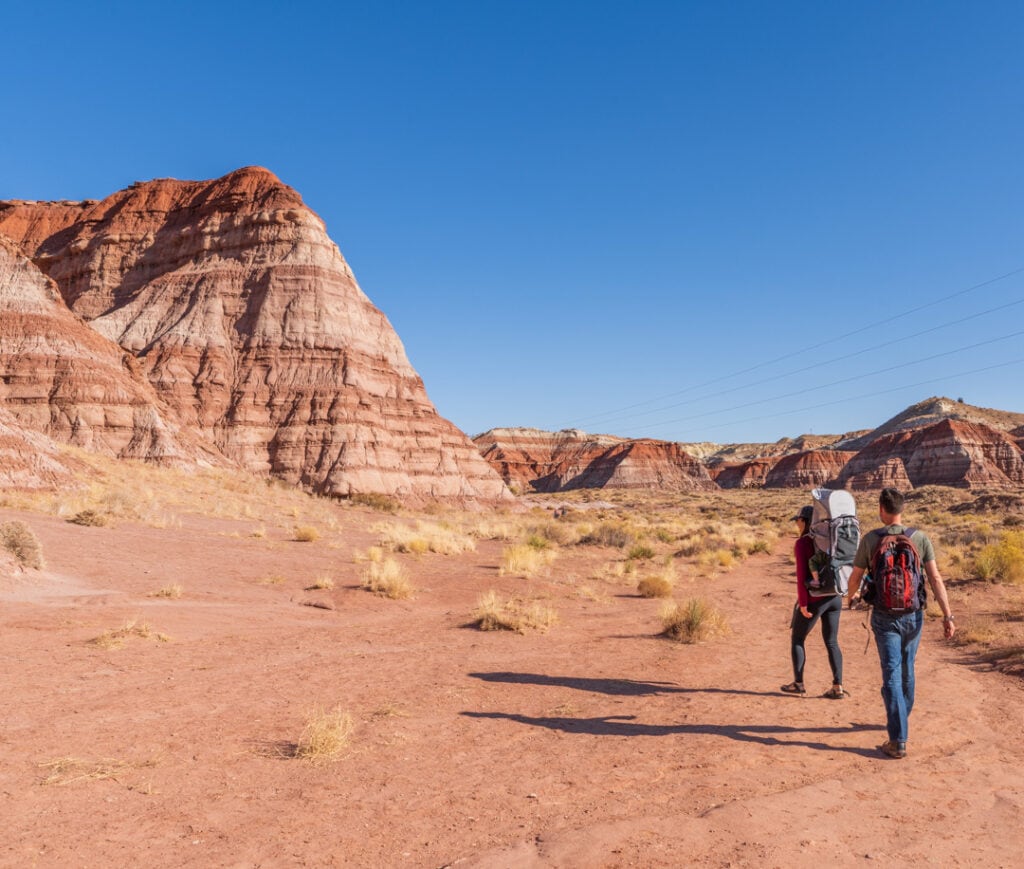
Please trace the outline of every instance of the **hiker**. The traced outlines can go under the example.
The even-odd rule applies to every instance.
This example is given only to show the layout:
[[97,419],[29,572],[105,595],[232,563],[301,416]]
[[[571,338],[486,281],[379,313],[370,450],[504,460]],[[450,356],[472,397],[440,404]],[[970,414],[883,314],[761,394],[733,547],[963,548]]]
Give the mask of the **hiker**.
[[[816,557],[816,549],[810,532],[813,513],[813,506],[804,506],[793,518],[798,527],[798,535],[794,547],[796,567],[797,600],[791,620],[791,652],[794,680],[780,687],[782,691],[789,694],[806,694],[803,678],[806,657],[804,645],[807,636],[820,618],[822,626],[822,633],[833,677],[833,685],[823,696],[832,699],[842,699],[847,696],[842,679],[843,657],[838,641],[838,635],[843,595],[833,590],[818,596],[813,595],[808,587],[812,559]],[[816,571],[821,566],[819,560],[815,565]]]
[[[895,488],[884,488],[879,497],[879,516],[884,526],[863,536],[857,551],[850,580],[851,606],[861,597],[873,606],[871,622],[881,665],[882,679],[881,692],[886,710],[888,740],[878,748],[886,756],[897,759],[905,757],[908,734],[908,719],[913,707],[915,692],[915,658],[921,636],[927,597],[922,569],[942,611],[945,638],[950,639],[955,635],[955,625],[943,580],[936,565],[934,548],[928,537],[918,529],[903,526],[904,496]],[[870,576],[861,587],[866,572]]]

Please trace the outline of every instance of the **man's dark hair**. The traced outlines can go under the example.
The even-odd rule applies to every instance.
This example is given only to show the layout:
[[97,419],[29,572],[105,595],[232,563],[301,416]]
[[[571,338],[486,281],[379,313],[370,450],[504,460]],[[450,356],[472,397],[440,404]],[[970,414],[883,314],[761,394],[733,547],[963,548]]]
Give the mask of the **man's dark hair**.
[[888,513],[892,515],[900,515],[903,511],[905,500],[903,494],[894,488],[883,488],[880,494],[879,506]]

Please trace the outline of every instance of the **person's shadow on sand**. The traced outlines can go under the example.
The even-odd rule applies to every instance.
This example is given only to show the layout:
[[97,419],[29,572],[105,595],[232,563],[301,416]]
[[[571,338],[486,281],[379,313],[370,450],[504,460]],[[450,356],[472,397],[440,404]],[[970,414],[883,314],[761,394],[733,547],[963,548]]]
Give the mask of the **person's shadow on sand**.
[[479,712],[465,711],[459,714],[471,718],[511,720],[519,723],[568,733],[604,736],[666,736],[688,734],[720,736],[738,741],[771,746],[811,748],[817,750],[848,753],[874,758],[878,753],[873,749],[830,745],[824,742],[800,738],[786,739],[779,736],[806,734],[847,734],[853,732],[885,730],[881,725],[854,723],[848,726],[798,727],[779,725],[723,725],[689,724],[659,725],[635,723],[635,716],[619,715],[582,718],[556,717],[552,716],[536,717],[500,712]]
[[647,696],[674,693],[714,693],[755,696],[777,696],[777,691],[763,692],[739,689],[723,688],[689,688],[680,686],[676,683],[666,682],[639,681],[635,680],[554,676],[542,674],[506,672],[467,673],[471,677],[490,682],[537,685],[570,688],[578,690],[617,696]]

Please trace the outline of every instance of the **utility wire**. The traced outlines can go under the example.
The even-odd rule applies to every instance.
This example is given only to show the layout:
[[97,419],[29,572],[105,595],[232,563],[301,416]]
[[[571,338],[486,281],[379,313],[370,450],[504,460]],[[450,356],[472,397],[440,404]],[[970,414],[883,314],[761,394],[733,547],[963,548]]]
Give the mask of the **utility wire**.
[[[809,393],[893,371],[891,365],[872,371],[850,376],[812,387],[803,387],[798,390],[725,408],[713,410],[665,421],[634,427],[634,430],[643,430],[655,427],[693,420],[743,409]],[[1007,340],[1024,335],[1024,329],[1018,331],[983,341],[902,363],[900,367],[908,367]]]
[[[606,412],[579,417],[569,421],[570,426],[601,419],[607,416],[669,399],[746,374],[764,367],[799,356],[865,332],[875,327],[877,323],[873,322],[858,328],[820,342],[731,373],[671,393]],[[901,316],[907,316],[978,290],[1024,272],[1024,265],[1008,272],[902,312]]]
[[795,410],[783,411],[773,414],[762,415],[703,427],[701,431],[739,425],[787,416],[831,406],[892,393],[908,389],[981,373],[1018,364],[1024,363],[1024,356],[1016,359],[979,368],[911,383],[904,383],[888,389],[880,389],[859,395],[846,397],[813,405],[803,406]]
[[[829,358],[830,365],[843,360],[875,351],[953,326],[957,326],[974,319],[1019,305],[1024,303],[1024,297],[1014,301],[988,309],[966,317],[962,317],[886,342]],[[719,397],[804,373],[806,368],[802,367],[783,373],[707,395],[661,407],[635,413],[618,415],[602,423],[615,422],[647,416],[676,408],[692,402],[698,402],[713,397]]]

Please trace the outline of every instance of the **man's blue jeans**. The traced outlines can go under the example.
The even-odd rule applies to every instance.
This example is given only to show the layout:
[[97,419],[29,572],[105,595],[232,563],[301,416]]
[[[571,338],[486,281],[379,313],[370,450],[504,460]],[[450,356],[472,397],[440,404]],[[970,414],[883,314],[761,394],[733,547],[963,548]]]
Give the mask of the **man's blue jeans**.
[[915,682],[914,663],[920,641],[924,617],[923,610],[897,615],[893,615],[873,610],[871,620],[881,665],[883,683],[881,691],[886,710],[888,738],[892,742],[906,743],[908,735],[908,718],[914,705]]

